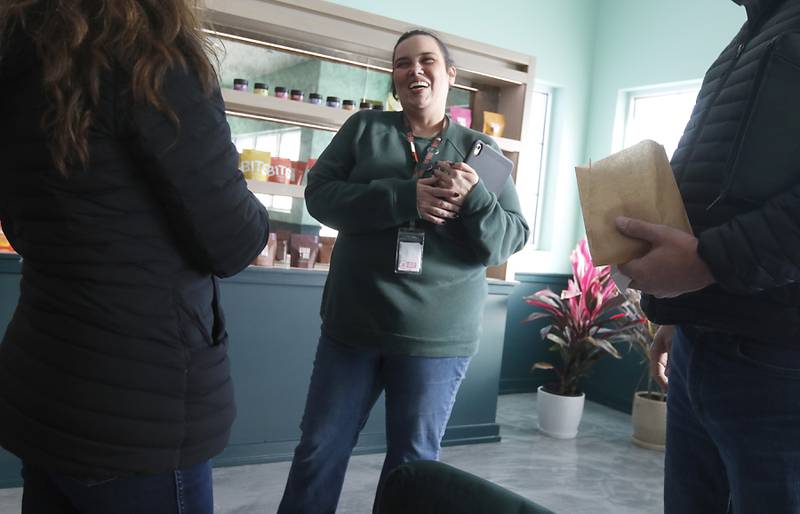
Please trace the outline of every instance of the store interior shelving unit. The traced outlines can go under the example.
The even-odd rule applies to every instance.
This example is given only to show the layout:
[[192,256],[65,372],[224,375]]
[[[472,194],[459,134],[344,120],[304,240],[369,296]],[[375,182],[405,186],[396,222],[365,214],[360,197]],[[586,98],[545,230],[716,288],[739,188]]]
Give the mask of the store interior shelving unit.
[[[207,0],[207,15],[216,36],[257,45],[261,42],[302,51],[317,58],[360,65],[375,70],[391,70],[391,51],[398,36],[413,27],[407,23],[319,0]],[[482,111],[498,112],[504,115],[506,123],[504,137],[496,139],[503,152],[516,164],[515,177],[532,169],[527,160],[529,153],[526,149],[535,61],[533,57],[449,34],[434,31],[447,44],[456,63],[458,72],[457,84],[473,92],[470,103],[473,114],[473,128],[482,129]],[[240,91],[224,90],[223,94],[228,114],[333,131],[337,130],[352,112],[306,103],[288,101],[270,96],[264,97]],[[249,181],[253,191],[303,198],[303,186]],[[490,278],[506,279],[506,266],[489,269]]]

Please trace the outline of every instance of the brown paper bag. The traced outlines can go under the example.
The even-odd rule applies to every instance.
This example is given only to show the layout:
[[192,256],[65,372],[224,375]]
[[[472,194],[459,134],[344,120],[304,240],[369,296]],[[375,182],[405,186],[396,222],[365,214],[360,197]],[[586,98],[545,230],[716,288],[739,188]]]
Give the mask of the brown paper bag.
[[590,250],[594,265],[621,264],[644,255],[649,249],[649,243],[622,235],[615,226],[616,217],[625,216],[653,223],[666,225],[691,233],[691,229],[682,199],[676,183],[663,146],[650,140],[646,140],[594,163],[587,167],[576,167],[576,172],[581,206]]

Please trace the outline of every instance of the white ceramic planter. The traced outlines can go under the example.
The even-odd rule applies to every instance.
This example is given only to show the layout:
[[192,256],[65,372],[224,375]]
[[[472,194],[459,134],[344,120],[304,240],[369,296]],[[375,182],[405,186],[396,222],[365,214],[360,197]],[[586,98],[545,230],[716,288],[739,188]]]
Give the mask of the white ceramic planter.
[[634,395],[632,414],[633,433],[632,440],[635,445],[649,449],[664,451],[665,447],[666,431],[666,402],[647,398],[647,391],[638,391]]
[[582,392],[580,396],[562,396],[546,392],[541,385],[537,390],[537,407],[538,429],[549,436],[561,439],[570,439],[576,437],[584,406],[585,396]]

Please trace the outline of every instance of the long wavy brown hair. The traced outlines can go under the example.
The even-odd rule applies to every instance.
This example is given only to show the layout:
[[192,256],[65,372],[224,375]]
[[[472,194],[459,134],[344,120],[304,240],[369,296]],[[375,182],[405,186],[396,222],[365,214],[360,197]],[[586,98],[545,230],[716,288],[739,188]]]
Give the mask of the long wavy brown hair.
[[164,104],[160,94],[167,69],[177,66],[196,72],[207,95],[217,86],[216,73],[209,59],[211,48],[203,32],[199,16],[198,0],[1,0],[0,5],[0,35],[7,35],[16,30],[23,30],[32,41],[41,63],[44,90],[48,100],[42,121],[56,168],[64,175],[77,164],[86,169],[89,161],[88,133],[100,96],[100,74],[119,65],[131,76],[130,88],[134,102],[151,105],[163,112],[177,127],[178,119],[168,106]]

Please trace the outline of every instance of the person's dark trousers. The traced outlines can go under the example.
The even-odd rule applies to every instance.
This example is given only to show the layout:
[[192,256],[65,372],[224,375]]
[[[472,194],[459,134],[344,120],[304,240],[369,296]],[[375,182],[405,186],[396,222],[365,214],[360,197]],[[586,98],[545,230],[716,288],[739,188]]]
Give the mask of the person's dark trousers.
[[378,351],[351,347],[332,340],[322,335],[319,342],[301,427],[301,440],[296,449],[282,501],[278,510],[278,514],[332,514],[336,510],[350,456],[371,409],[381,392],[385,389],[387,452],[378,487],[379,492],[387,473],[402,463],[417,460],[435,460],[439,458],[440,445],[458,389],[467,369],[470,357],[438,358],[385,355]]
[[210,462],[206,461],[184,469],[149,475],[141,475],[99,480],[81,479],[50,472],[23,462],[22,474],[24,481],[22,507],[22,514],[213,514],[212,476]]
[[664,499],[666,514],[711,514],[731,512],[735,514],[800,513],[800,341],[796,341],[797,349],[768,346],[738,337],[683,327],[674,335],[670,357]]

